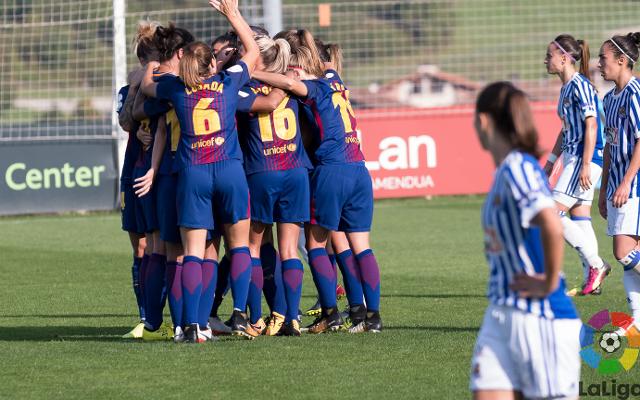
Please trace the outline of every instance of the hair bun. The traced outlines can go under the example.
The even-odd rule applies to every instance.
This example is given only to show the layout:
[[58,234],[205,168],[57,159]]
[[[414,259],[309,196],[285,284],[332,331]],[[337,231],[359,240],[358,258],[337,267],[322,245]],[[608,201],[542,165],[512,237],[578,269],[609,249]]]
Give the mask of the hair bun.
[[640,32],[632,32],[627,35],[627,37],[628,37],[633,41],[636,47],[640,49]]

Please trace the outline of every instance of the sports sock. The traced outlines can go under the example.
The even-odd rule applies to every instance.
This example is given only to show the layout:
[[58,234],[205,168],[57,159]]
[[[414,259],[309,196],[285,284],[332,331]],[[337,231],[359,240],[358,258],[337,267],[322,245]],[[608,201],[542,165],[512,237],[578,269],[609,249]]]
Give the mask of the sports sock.
[[337,303],[336,294],[337,277],[325,248],[316,248],[310,250],[308,253],[311,270],[314,282],[318,291],[319,298],[321,305],[324,309],[335,307]]
[[336,255],[334,254],[328,254],[329,260],[330,260],[333,271],[337,278],[337,270]]
[[143,300],[141,292],[140,281],[139,279],[140,275],[140,269],[143,258],[134,256],[131,270],[132,276],[132,283],[134,292],[136,299],[137,304],[139,311],[140,320],[145,320],[145,313],[143,304]]
[[[581,228],[585,235],[585,239],[588,246],[596,250],[599,255],[598,241],[595,233],[593,229],[592,220],[590,217],[572,216],[571,219],[573,221]],[[589,266],[587,261],[583,259],[583,272],[584,282],[586,282],[588,277],[589,271]]]
[[185,326],[188,325],[198,323],[199,312],[199,306],[202,289],[202,259],[194,256],[185,256],[183,260],[182,281],[182,288],[184,305],[183,318],[183,322]]
[[361,282],[361,278],[355,257],[350,249],[349,249],[336,255],[336,259],[342,275],[348,301],[350,307],[363,304],[363,290]]
[[142,312],[140,313],[145,316],[140,320],[146,320],[146,315],[145,286],[146,274],[148,263],[151,256],[145,253],[142,258],[139,270],[138,280],[139,286],[139,291],[141,298],[141,302]]
[[627,254],[624,258],[617,260],[624,266],[624,271],[623,280],[628,302],[632,313],[632,317],[636,320],[636,325],[640,330],[640,251],[634,249]]
[[202,289],[198,312],[198,323],[201,329],[206,329],[208,323],[208,319],[212,308],[215,293],[217,276],[218,262],[212,259],[204,259],[202,263]]
[[164,284],[164,279],[166,268],[166,256],[154,253],[150,257],[147,266],[145,277],[144,285],[146,319],[145,324],[150,330],[155,330],[159,328],[163,321],[162,310],[162,292]]
[[367,305],[367,312],[374,312],[379,311],[380,297],[380,273],[377,261],[371,249],[367,249],[355,256],[356,257],[360,272],[364,297]]
[[276,250],[270,242],[261,246],[260,253],[260,258],[262,266],[264,282],[263,290],[266,301],[271,311],[284,315],[286,311],[287,304],[285,298],[285,294],[282,279],[282,264],[279,256]]
[[282,277],[284,284],[284,293],[286,300],[286,312],[285,317],[286,321],[291,321],[298,318],[298,311],[300,303],[302,291],[302,282],[304,271],[302,263],[299,259],[289,259],[282,262]]
[[251,276],[248,294],[247,303],[250,313],[250,323],[254,324],[261,318],[262,312],[261,304],[262,300],[262,292],[264,284],[263,270],[260,258],[251,258]]
[[167,284],[169,309],[174,327],[183,326],[182,317],[183,312],[182,279],[182,271],[183,267],[182,264],[175,261],[167,262],[166,275],[166,280]]
[[214,300],[210,315],[212,317],[218,318],[218,311],[229,285],[230,261],[229,257],[226,253],[220,262],[218,268],[217,277]]
[[562,215],[561,220],[563,228],[563,234],[566,242],[574,248],[584,260],[588,262],[590,266],[597,268],[602,268],[604,265],[603,261],[598,255],[598,249],[593,247],[593,244],[588,240],[587,236],[580,226],[573,221],[566,215]]
[[231,283],[230,283],[233,299],[233,305],[234,309],[245,313],[250,280],[251,282],[251,259],[249,249],[248,247],[238,247],[230,250],[231,270],[230,268]]

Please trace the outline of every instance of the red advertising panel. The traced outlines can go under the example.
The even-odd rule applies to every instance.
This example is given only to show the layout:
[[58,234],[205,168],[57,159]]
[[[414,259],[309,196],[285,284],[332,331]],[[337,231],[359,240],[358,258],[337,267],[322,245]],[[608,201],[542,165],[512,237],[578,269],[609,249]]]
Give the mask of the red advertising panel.
[[[486,193],[491,182],[494,166],[489,154],[482,150],[473,127],[473,109],[456,107],[422,112],[412,112],[391,114],[387,111],[363,110],[358,113],[358,128],[361,133],[362,147],[372,178],[375,198],[416,197],[431,195],[448,195]],[[553,105],[548,103],[540,103],[533,106],[542,146],[545,150],[551,150],[561,126]]]

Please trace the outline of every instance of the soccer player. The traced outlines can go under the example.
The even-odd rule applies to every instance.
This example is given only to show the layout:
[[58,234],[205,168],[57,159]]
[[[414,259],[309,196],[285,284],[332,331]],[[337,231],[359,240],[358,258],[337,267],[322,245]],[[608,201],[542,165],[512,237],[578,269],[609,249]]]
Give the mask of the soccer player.
[[[282,267],[282,273],[273,273],[276,286],[284,286],[284,303],[277,301],[273,304],[269,324],[264,332],[268,337],[278,334],[300,336],[298,313],[302,287],[303,267],[297,251],[297,244],[301,224],[309,221],[309,190],[308,171],[312,167],[302,144],[298,119],[298,101],[280,90],[252,79],[240,92],[241,101],[250,112],[237,114],[241,143],[244,152],[245,168],[251,196],[251,228],[249,240],[252,258],[252,287],[249,294],[249,304],[251,311],[251,324],[258,332],[262,328],[259,323],[263,273],[261,260],[264,232],[270,231],[273,223],[277,224],[278,249]],[[290,56],[290,44],[284,39],[274,40],[264,35],[257,35],[255,39],[260,49],[260,57],[256,69],[279,74],[286,72]]]
[[246,54],[236,65],[216,73],[214,57],[209,46],[201,42],[192,43],[185,48],[180,64],[180,81],[166,82],[153,82],[152,73],[157,64],[148,65],[143,80],[142,89],[146,95],[172,101],[181,127],[181,134],[175,161],[175,168],[178,172],[177,202],[178,218],[185,255],[183,261],[182,281],[184,308],[185,337],[190,343],[198,340],[198,313],[202,287],[203,271],[202,267],[207,231],[214,228],[213,207],[221,211],[221,218],[216,223],[225,225],[231,262],[231,288],[234,301],[234,311],[232,315],[232,329],[234,334],[252,338],[247,332],[245,309],[251,271],[251,260],[248,245],[249,221],[249,195],[238,142],[235,118],[239,90],[249,80],[259,54],[259,50],[249,27],[238,11],[237,0],[210,0],[210,4],[224,15],[232,25],[246,49]]
[[381,332],[382,324],[379,312],[380,292],[380,278],[378,265],[369,243],[369,235],[373,214],[373,193],[370,175],[364,164],[364,157],[360,149],[356,131],[356,119],[349,101],[349,93],[337,71],[331,68],[325,70],[311,33],[305,30],[298,30],[288,39],[292,50],[291,65],[301,81],[282,75],[256,71],[256,79],[291,92],[300,97],[311,106],[320,129],[319,144],[314,155],[317,164],[311,180],[311,194],[312,198],[311,223],[307,229],[307,245],[313,278],[319,293],[322,306],[322,314],[309,328],[310,334],[338,330],[344,323],[337,308],[336,289],[337,276],[325,249],[331,230],[339,230],[345,232],[355,253],[367,306],[366,320],[350,329],[351,333],[365,332]]
[[[178,342],[184,339],[182,328],[182,292],[181,283],[183,250],[177,223],[176,196],[177,177],[173,170],[173,164],[180,136],[180,126],[174,109],[172,107],[159,122],[159,128],[155,135],[150,167],[144,176],[135,180],[136,195],[145,196],[149,191],[157,173],[157,182],[154,190],[159,231],[159,238],[166,246],[166,268],[165,279],[170,311],[174,328],[174,341]],[[185,46],[194,41],[193,35],[187,31],[172,24],[167,27],[158,27],[154,35],[154,44],[159,54],[160,65],[154,75],[156,81],[178,79],[180,59]],[[138,109],[138,101],[133,114],[146,116],[145,110],[154,104],[153,99],[143,103],[142,109]],[[203,340],[209,339],[211,335],[207,335],[206,322],[200,331]],[[202,262],[205,267],[214,266],[215,262],[206,259]],[[159,273],[151,279],[156,287],[161,277]]]
[[581,323],[571,299],[565,294],[564,279],[561,273],[563,253],[562,226],[545,176],[536,159],[539,155],[538,138],[531,111],[525,94],[506,81],[489,84],[479,95],[476,104],[475,126],[482,147],[491,154],[497,168],[492,186],[483,206],[481,217],[485,243],[485,253],[490,269],[488,289],[489,304],[474,348],[470,386],[475,400],[577,398],[581,365],[579,337]]
[[[602,152],[604,144],[603,125],[600,114],[600,101],[595,90],[588,77],[589,57],[589,48],[585,41],[576,39],[566,33],[556,37],[548,46],[544,63],[548,73],[557,75],[563,84],[560,94],[557,110],[562,123],[562,130],[550,155],[545,166],[545,171],[549,176],[561,151],[563,170],[553,191],[553,196],[560,214],[563,227],[564,239],[578,252],[583,264],[583,284],[581,290],[582,295],[594,294],[612,268],[598,255],[598,242],[591,223],[591,207],[596,184],[602,172]],[[576,65],[579,61],[580,72],[576,72]]]
[[[128,232],[133,251],[132,281],[139,312],[140,322],[129,332],[122,337],[138,339],[142,337],[146,317],[143,293],[142,273],[146,268],[149,258],[144,227],[139,224],[136,214],[136,198],[133,187],[133,171],[136,158],[141,150],[141,143],[136,136],[140,124],[133,119],[132,110],[137,91],[139,86],[137,76],[140,71],[135,69],[129,76],[128,82],[137,81],[122,88],[119,93],[119,121],[122,128],[129,133],[120,181],[121,187],[121,199],[122,229]],[[154,57],[154,51],[152,43],[152,38],[158,24],[154,22],[142,22],[138,25],[134,45],[134,51],[141,65],[146,65],[150,59]]]
[[628,302],[637,326],[640,330],[640,240],[640,186],[638,182],[640,163],[640,148],[637,144],[640,137],[640,82],[633,74],[633,68],[639,57],[640,33],[630,33],[625,36],[614,36],[603,43],[600,49],[598,66],[604,79],[615,83],[615,88],[606,94],[604,98],[606,144],[605,148],[604,169],[600,191],[599,208],[601,214],[608,222],[607,234],[613,237],[613,254],[624,269],[623,280]]

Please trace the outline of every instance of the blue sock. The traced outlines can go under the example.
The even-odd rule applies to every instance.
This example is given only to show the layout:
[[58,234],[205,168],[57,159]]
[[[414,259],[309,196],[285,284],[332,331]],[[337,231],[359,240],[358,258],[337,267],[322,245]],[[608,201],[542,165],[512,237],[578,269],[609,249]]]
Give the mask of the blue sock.
[[139,290],[140,296],[141,307],[142,311],[141,310],[141,315],[145,315],[140,320],[146,320],[146,311],[145,288],[146,274],[148,263],[151,255],[145,253],[142,258],[140,265],[138,277]]
[[380,273],[377,261],[371,249],[367,249],[356,256],[362,280],[362,286],[368,312],[375,312],[379,311],[380,299]]
[[194,256],[185,256],[183,260],[182,283],[184,307],[183,314],[183,324],[188,325],[198,323],[199,311],[199,306],[202,289],[202,259]]
[[218,269],[214,300],[210,315],[211,317],[218,318],[218,310],[229,287],[230,261],[228,254],[225,254],[219,264]]
[[302,291],[302,282],[304,271],[302,263],[299,259],[290,259],[282,261],[282,271],[287,309],[285,317],[287,322],[298,318],[298,312]]
[[251,278],[249,287],[247,303],[250,313],[250,323],[254,324],[261,318],[262,312],[261,306],[262,298],[262,291],[264,282],[261,262],[260,258],[251,258]]
[[318,248],[309,250],[309,261],[314,282],[318,291],[319,299],[322,306],[325,309],[336,307],[337,304],[336,293],[337,278],[325,248]]
[[202,263],[202,290],[199,307],[198,315],[199,315],[198,322],[201,329],[206,329],[208,323],[208,319],[212,308],[215,293],[217,277],[218,262],[211,259],[204,259]]
[[276,312],[282,315],[285,315],[287,308],[284,289],[282,282],[282,264],[276,250],[270,242],[261,247],[260,252],[260,257],[262,265],[264,283],[263,290],[266,301],[271,311]]
[[233,298],[234,310],[245,312],[247,303],[247,299],[251,277],[251,257],[248,247],[239,247],[230,250],[231,270],[230,269],[231,281],[231,289]]
[[328,254],[329,259],[331,263],[332,269],[333,267],[334,272],[336,275],[337,277],[337,268],[336,255],[334,254]]
[[163,321],[163,315],[162,294],[164,283],[164,279],[166,268],[166,256],[154,253],[150,257],[147,267],[144,286],[146,319],[146,324],[150,330],[155,330],[159,328]]
[[168,291],[168,300],[170,313],[174,327],[183,326],[183,319],[182,321],[183,312],[182,277],[181,279],[183,267],[181,263],[174,262],[167,262],[166,275],[166,279]]
[[136,299],[137,304],[139,311],[140,320],[145,320],[145,313],[143,303],[139,278],[140,276],[140,268],[142,261],[142,257],[133,257],[133,262],[131,270],[132,276],[132,283],[134,292]]
[[340,269],[342,275],[348,301],[350,307],[353,307],[357,305],[362,305],[364,302],[362,284],[357,261],[350,249],[338,254],[337,255],[337,263]]

